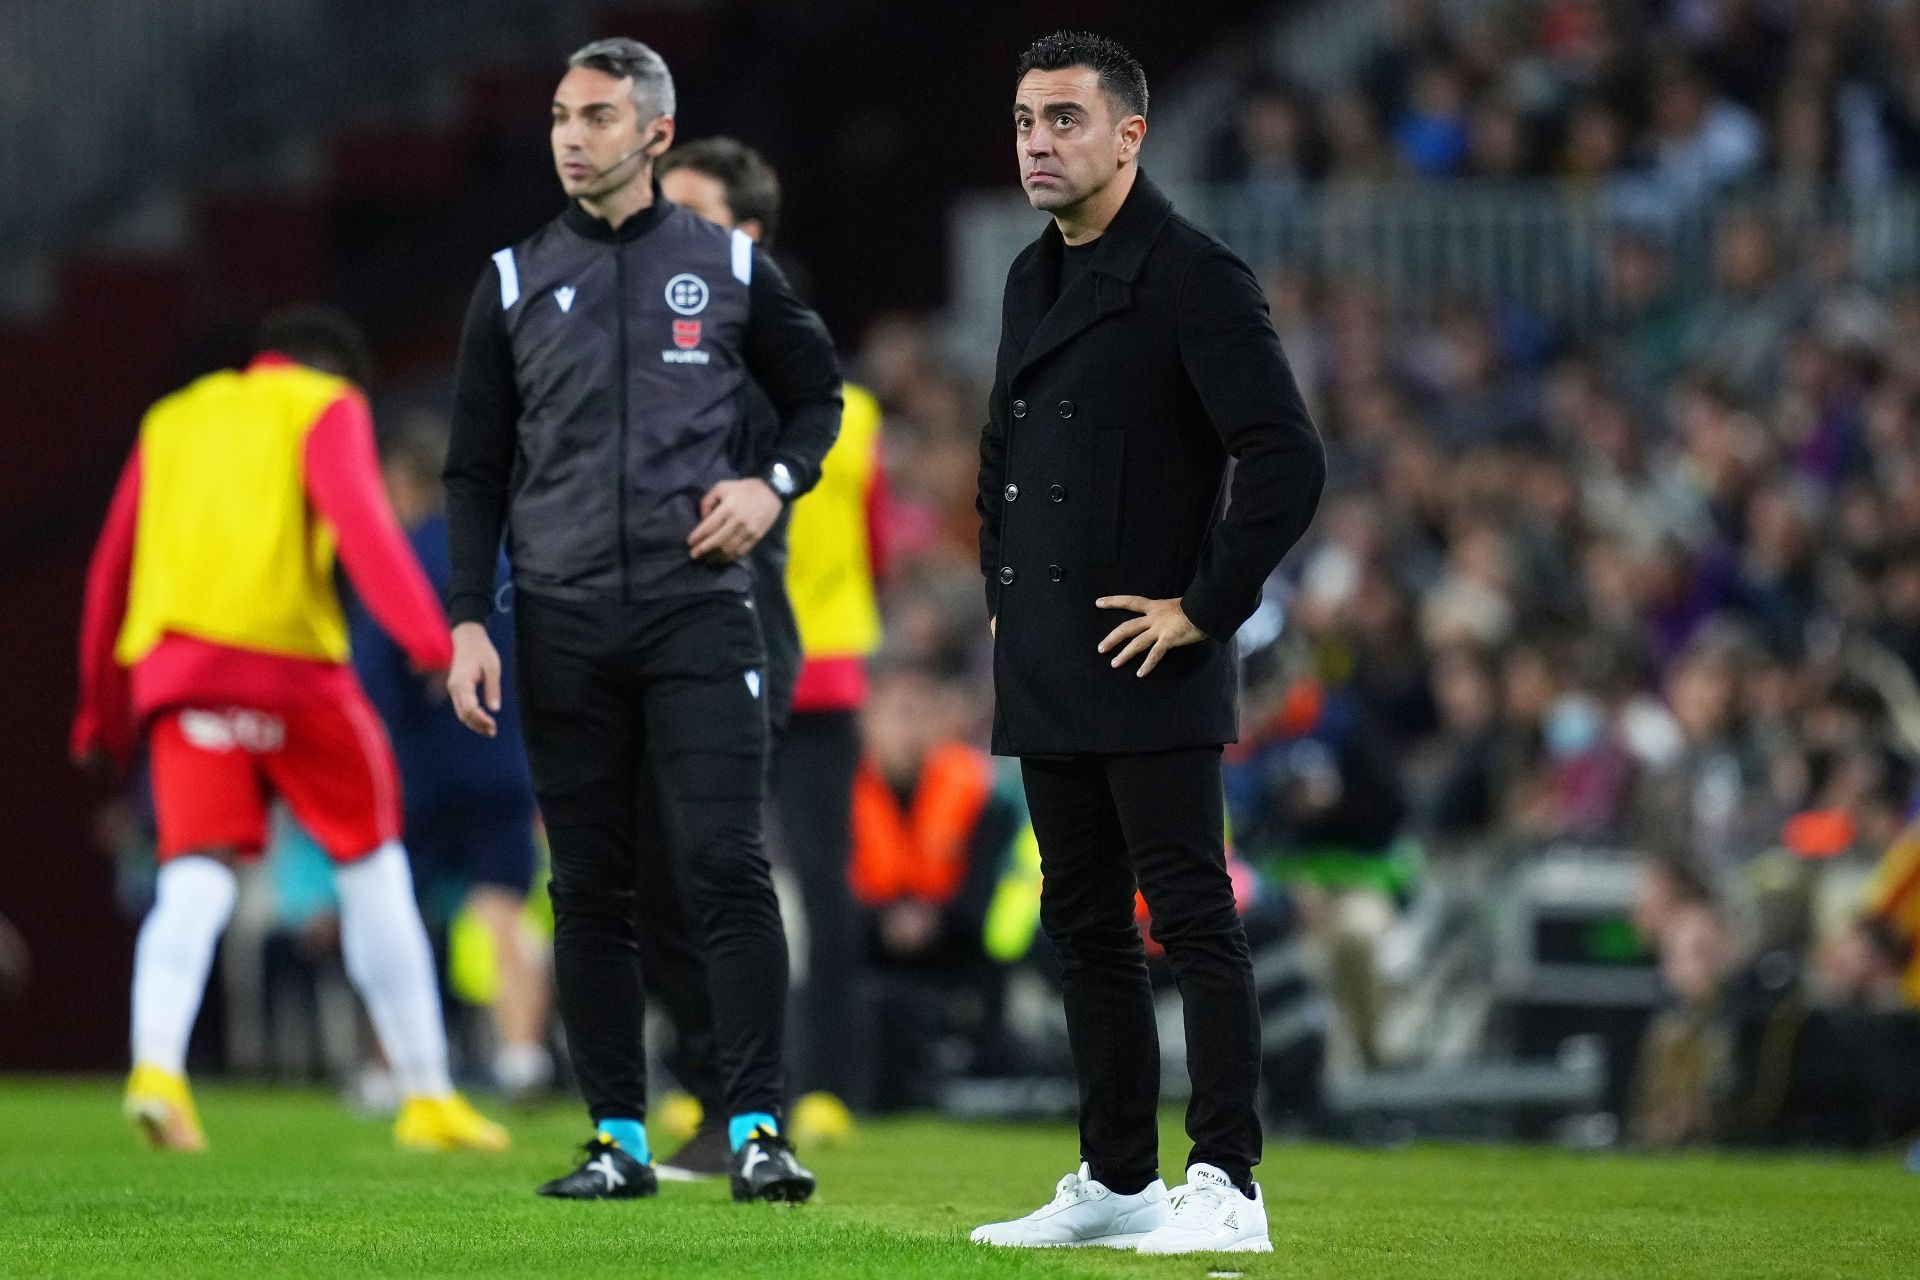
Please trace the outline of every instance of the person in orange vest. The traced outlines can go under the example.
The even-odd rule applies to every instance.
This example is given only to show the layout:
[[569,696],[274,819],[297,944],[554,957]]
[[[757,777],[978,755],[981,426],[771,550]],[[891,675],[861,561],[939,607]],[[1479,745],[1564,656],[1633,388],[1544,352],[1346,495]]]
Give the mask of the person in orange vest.
[[1016,801],[995,786],[995,770],[988,755],[958,738],[957,694],[926,670],[900,665],[877,672],[862,720],[864,750],[852,788],[852,855],[848,881],[866,919],[866,958],[874,996],[871,1023],[887,1032],[874,1040],[872,1102],[878,1112],[934,1105],[934,1047],[951,1030],[948,1009],[957,994],[981,1012],[971,1030],[976,1050],[990,1038],[997,1020],[1000,971],[984,951],[984,923],[1023,816]]
[[80,650],[81,701],[70,743],[77,762],[105,756],[124,763],[142,735],[148,748],[159,837],[156,895],[136,942],[127,1115],[155,1147],[198,1151],[206,1142],[185,1077],[186,1051],[214,952],[238,896],[233,861],[257,857],[266,841],[269,801],[279,798],[334,860],[345,970],[360,992],[404,1095],[394,1137],[406,1149],[504,1149],[507,1131],[476,1113],[453,1089],[433,961],[401,840],[400,788],[389,742],[349,663],[348,625],[333,580],[337,558],[378,623],[399,643],[423,678],[450,663],[446,620],[385,499],[363,393],[364,342],[345,316],[312,308],[268,317],[252,364],[206,375],[151,407],[120,479],[88,574]]

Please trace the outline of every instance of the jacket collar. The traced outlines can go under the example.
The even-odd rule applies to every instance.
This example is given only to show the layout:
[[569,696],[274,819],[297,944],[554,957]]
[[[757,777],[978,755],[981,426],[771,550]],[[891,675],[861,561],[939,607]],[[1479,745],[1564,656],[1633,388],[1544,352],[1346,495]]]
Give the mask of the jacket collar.
[[1021,353],[1020,368],[1024,369],[1112,313],[1130,306],[1132,282],[1136,279],[1160,231],[1172,211],[1171,202],[1148,177],[1144,170],[1138,171],[1124,203],[1098,241],[1085,275],[1056,297],[1064,241],[1057,224],[1050,220],[1011,286],[1016,303],[1010,316]]
[[665,198],[658,180],[652,181],[653,201],[651,205],[634,213],[616,229],[606,221],[587,212],[578,201],[570,201],[562,215],[562,220],[571,230],[585,238],[607,243],[627,242],[644,235],[659,223],[673,206]]

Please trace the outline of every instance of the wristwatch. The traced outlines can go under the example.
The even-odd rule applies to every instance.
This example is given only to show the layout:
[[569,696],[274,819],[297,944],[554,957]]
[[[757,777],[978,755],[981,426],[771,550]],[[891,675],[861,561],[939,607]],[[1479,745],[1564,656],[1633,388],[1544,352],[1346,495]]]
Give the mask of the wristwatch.
[[774,462],[765,472],[762,477],[783,501],[791,500],[795,495],[797,486],[790,468],[783,462]]

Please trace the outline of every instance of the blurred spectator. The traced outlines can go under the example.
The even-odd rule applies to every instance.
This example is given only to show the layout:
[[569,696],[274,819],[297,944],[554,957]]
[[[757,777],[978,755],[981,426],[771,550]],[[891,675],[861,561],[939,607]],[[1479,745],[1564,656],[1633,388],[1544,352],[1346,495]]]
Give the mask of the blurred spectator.
[[1414,173],[1424,177],[1448,176],[1462,169],[1470,145],[1464,90],[1455,71],[1442,63],[1422,68],[1415,76],[1411,104],[1394,125],[1394,139],[1404,163]]
[[[443,945],[458,917],[467,912],[482,924],[500,980],[491,1008],[494,1036],[491,1075],[507,1094],[526,1097],[550,1086],[554,1067],[545,1044],[549,1004],[548,956],[545,944],[530,932],[524,915],[536,872],[535,804],[518,722],[512,629],[497,618],[489,627],[502,657],[500,732],[492,739],[469,732],[452,713],[440,680],[421,676],[362,606],[350,614],[354,668],[388,730],[401,773],[406,837],[421,914]],[[452,572],[440,479],[446,444],[445,425],[429,415],[411,419],[383,449],[382,468],[389,500],[416,556],[437,590],[444,594]],[[496,582],[498,604],[510,609],[510,578],[503,554]]]
[[1503,102],[1485,100],[1474,106],[1469,122],[1467,168],[1471,176],[1482,179],[1509,180],[1525,177],[1534,167],[1527,125],[1518,111]]
[[31,960],[29,951],[21,934],[4,916],[0,916],[0,1005],[19,999],[23,996],[29,984],[31,975]]
[[1690,652],[1675,666],[1667,682],[1667,701],[1680,733],[1680,752],[1662,768],[1650,771],[1642,778],[1635,801],[1634,835],[1640,847],[1673,859],[1724,870],[1759,851],[1779,828],[1783,813],[1758,804],[1764,764],[1743,723],[1740,667],[1731,652],[1704,645]]
[[1307,182],[1320,176],[1322,167],[1315,151],[1314,132],[1305,99],[1275,80],[1256,80],[1244,90],[1238,119],[1214,140],[1202,173],[1209,181],[1246,183],[1266,198],[1280,200],[1299,194]]
[[1731,1075],[1733,1048],[1721,1013],[1725,983],[1734,966],[1735,955],[1730,928],[1706,884],[1680,861],[1657,862],[1646,869],[1635,915],[1636,927],[1658,956],[1661,979],[1672,1003],[1651,1022],[1642,1041],[1628,1131],[1637,1144],[1658,1149],[1701,1143],[1714,1135]]
[[1441,650],[1435,661],[1435,693],[1442,721],[1435,780],[1427,810],[1427,828],[1441,840],[1467,839],[1492,833],[1503,812],[1506,760],[1500,729],[1500,691],[1495,665],[1483,652],[1463,645]]
[[1727,391],[1737,399],[1753,402],[1773,391],[1789,335],[1806,315],[1806,301],[1801,291],[1783,269],[1776,234],[1763,217],[1751,210],[1736,209],[1722,220],[1714,243],[1712,289],[1690,320],[1685,340],[1687,353],[1696,368],[1724,380]]
[[866,918],[868,981],[875,995],[870,1026],[884,1029],[874,1044],[873,1108],[882,1111],[932,1106],[936,1084],[954,1065],[942,1062],[944,1044],[955,1038],[968,1047],[968,1062],[979,1059],[999,1029],[1000,974],[985,952],[983,931],[996,888],[1022,821],[1017,803],[996,789],[992,760],[963,740],[955,693],[922,668],[902,665],[877,670],[862,721],[864,753],[854,784],[851,885]]
[[1653,402],[1680,371],[1686,354],[1682,342],[1687,316],[1674,292],[1667,250],[1653,237],[1628,233],[1617,236],[1607,248],[1606,285],[1610,295],[1612,318],[1602,337],[1602,348],[1624,388],[1641,403]]
[[1322,953],[1348,1048],[1362,1066],[1383,1065],[1377,951],[1408,882],[1409,868],[1394,848],[1409,810],[1404,785],[1381,743],[1368,730],[1363,704],[1350,687],[1333,687],[1310,675],[1291,679],[1280,669],[1253,691],[1244,712],[1241,742],[1228,749],[1224,771],[1228,816],[1235,845],[1265,880],[1296,893],[1309,931]]
[[1335,94],[1325,106],[1326,152],[1330,158],[1328,177],[1335,180],[1368,182],[1391,177],[1399,171],[1395,155],[1383,136],[1378,109],[1365,96],[1354,90]]

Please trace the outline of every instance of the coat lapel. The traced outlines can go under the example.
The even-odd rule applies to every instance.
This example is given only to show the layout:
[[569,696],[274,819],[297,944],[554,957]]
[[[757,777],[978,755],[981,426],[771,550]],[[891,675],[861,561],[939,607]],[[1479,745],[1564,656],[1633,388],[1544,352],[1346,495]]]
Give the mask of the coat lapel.
[[1026,369],[1111,314],[1129,306],[1131,290],[1126,282],[1100,274],[1097,264],[1054,301],[1023,350],[1019,369]]
[[1136,174],[1135,183],[1119,213],[1101,238],[1088,271],[1070,288],[1055,297],[1064,244],[1056,224],[1048,223],[1015,286],[1020,294],[1010,315],[1021,352],[1016,374],[1037,362],[1109,316],[1131,304],[1131,286],[1172,206],[1143,171]]

